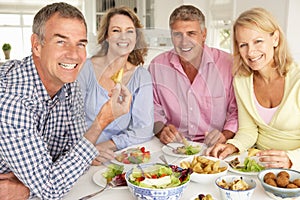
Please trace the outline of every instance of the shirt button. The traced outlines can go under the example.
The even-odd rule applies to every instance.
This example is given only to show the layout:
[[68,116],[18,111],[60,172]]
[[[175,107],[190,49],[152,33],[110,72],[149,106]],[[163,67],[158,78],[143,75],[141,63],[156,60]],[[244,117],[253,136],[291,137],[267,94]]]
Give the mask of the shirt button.
[[191,111],[194,109],[191,107],[188,109]]
[[192,128],[194,128],[194,125],[189,126]]

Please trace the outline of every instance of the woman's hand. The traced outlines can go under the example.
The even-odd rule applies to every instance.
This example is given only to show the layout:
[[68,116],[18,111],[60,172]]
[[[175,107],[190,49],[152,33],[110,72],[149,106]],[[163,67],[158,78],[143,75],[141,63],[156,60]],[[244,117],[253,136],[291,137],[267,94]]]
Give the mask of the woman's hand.
[[227,156],[232,154],[236,152],[238,152],[238,150],[234,145],[230,144],[224,144],[218,143],[213,146],[208,148],[205,153],[207,156],[211,156],[216,157],[222,159],[226,158]]
[[120,116],[129,112],[132,96],[130,92],[125,86],[118,83],[117,83],[115,87],[110,95],[111,98],[110,98],[108,102],[110,105],[112,114],[114,117],[114,119],[118,118]]
[[292,164],[286,152],[287,151],[277,150],[263,150],[256,154],[256,155],[259,159],[260,162],[267,168],[291,168]]

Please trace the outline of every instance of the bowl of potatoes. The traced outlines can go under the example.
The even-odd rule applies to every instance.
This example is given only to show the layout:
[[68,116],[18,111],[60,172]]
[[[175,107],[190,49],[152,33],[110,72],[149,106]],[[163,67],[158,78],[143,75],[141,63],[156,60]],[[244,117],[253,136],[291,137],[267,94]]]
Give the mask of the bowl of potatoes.
[[201,183],[207,184],[210,183],[214,183],[214,182],[218,177],[226,175],[228,171],[228,164],[223,160],[214,157],[206,156],[192,156],[194,157],[189,157],[184,159],[180,161],[180,166],[183,168],[191,168],[193,171],[190,178],[191,181]]

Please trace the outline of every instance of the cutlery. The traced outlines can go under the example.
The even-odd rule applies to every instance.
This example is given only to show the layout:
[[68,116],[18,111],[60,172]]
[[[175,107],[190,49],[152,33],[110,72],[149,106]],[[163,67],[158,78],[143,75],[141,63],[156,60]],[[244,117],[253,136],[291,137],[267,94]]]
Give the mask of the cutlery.
[[83,197],[78,200],[86,200],[92,197],[93,197],[109,188],[112,188],[117,186],[119,185],[116,185],[113,181],[109,181],[111,182],[106,183],[105,187],[98,191],[89,195]]
[[165,144],[167,147],[173,150],[176,150],[176,148],[168,144]]
[[148,177],[146,178],[152,178],[148,176],[147,175],[144,170],[140,165],[141,164],[137,164],[137,167],[141,170],[142,174],[143,179],[144,178]]
[[245,168],[245,166],[239,165],[234,165],[232,162],[228,161],[224,161],[227,162],[230,166],[231,167],[234,169],[240,169]]
[[163,163],[167,165],[168,167],[169,165],[164,155],[161,155],[160,157],[159,155],[159,159],[163,161]]
[[183,143],[185,147],[190,146],[190,144],[186,138],[184,136],[182,139],[182,143]]

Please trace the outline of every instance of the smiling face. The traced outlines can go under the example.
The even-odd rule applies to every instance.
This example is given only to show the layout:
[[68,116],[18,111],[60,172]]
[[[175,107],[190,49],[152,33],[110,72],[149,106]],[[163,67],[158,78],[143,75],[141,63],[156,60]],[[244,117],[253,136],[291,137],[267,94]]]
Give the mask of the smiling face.
[[75,81],[80,70],[86,58],[86,48],[87,40],[84,22],[77,19],[64,18],[59,16],[58,14],[54,14],[45,24],[45,35],[43,44],[41,44],[37,35],[33,34],[31,38],[34,61],[40,77],[48,92],[51,95],[55,94],[65,83],[69,83]]
[[252,70],[261,70],[267,67],[272,67],[274,63],[274,49],[278,44],[278,31],[276,31],[272,34],[264,32],[260,32],[256,30],[241,26],[237,26],[235,31],[235,35],[238,47],[238,49],[243,60]]
[[108,52],[109,52],[117,56],[120,56],[129,55],[132,50],[134,49],[136,42],[136,29],[132,21],[128,16],[117,14],[112,17],[111,17],[108,29],[108,34],[107,41],[109,44],[109,48]]
[[187,21],[177,20],[172,24],[171,29],[171,34],[172,40],[175,50],[178,54],[180,58],[187,62],[201,64],[197,62],[197,61],[201,60],[203,49],[204,44],[206,37],[206,29],[202,30],[201,29],[199,21]]

